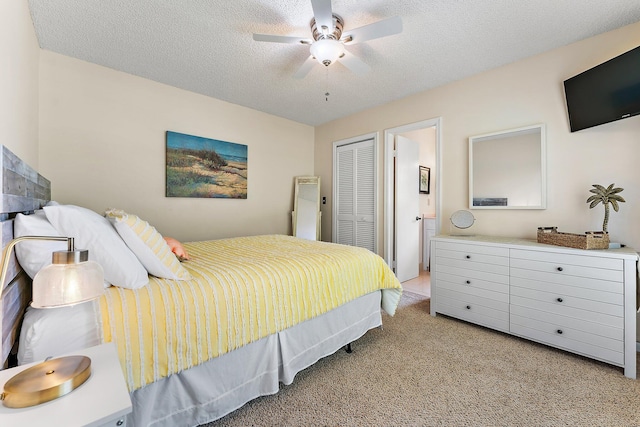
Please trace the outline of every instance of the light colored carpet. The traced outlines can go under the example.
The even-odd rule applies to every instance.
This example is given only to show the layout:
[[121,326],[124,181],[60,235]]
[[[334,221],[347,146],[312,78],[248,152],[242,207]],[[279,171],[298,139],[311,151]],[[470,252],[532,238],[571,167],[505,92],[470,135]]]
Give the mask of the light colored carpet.
[[439,315],[434,318],[429,315],[429,300],[406,291],[395,317],[383,316],[383,329],[372,330],[353,344],[353,354],[340,350],[297,375],[293,384],[282,387],[279,393],[254,400],[233,413],[206,426],[400,426],[640,426],[640,381],[626,378],[619,368]]

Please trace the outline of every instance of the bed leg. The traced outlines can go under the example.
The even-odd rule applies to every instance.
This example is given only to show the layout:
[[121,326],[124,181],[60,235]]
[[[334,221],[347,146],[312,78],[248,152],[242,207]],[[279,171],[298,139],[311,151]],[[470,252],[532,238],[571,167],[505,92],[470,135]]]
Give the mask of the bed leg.
[[352,350],[351,343],[348,343],[345,347],[345,351],[348,353],[352,353]]

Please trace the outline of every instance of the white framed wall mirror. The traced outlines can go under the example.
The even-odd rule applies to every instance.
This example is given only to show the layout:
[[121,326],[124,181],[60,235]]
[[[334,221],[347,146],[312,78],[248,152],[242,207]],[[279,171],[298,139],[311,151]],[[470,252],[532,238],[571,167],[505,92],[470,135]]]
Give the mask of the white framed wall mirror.
[[529,126],[469,137],[469,209],[546,209],[546,140],[544,123]]
[[301,176],[295,178],[294,205],[294,209],[292,213],[293,231],[294,236],[310,240],[320,240],[321,232],[320,187],[320,177],[316,176]]

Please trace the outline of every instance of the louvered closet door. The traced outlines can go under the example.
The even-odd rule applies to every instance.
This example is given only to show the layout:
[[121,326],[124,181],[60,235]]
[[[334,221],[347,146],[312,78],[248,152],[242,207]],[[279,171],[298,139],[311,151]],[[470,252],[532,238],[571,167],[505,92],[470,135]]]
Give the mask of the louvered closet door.
[[374,139],[364,141],[336,147],[336,187],[337,191],[336,202],[335,240],[337,243],[367,248],[375,253],[375,150]]

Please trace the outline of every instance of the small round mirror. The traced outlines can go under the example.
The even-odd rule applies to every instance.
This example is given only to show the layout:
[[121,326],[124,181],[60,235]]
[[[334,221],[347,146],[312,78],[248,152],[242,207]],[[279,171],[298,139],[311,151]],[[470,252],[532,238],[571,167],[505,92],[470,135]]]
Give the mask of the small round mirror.
[[474,216],[470,211],[466,210],[458,210],[451,215],[450,220],[453,225],[457,228],[462,229],[466,229],[472,226],[475,220]]

